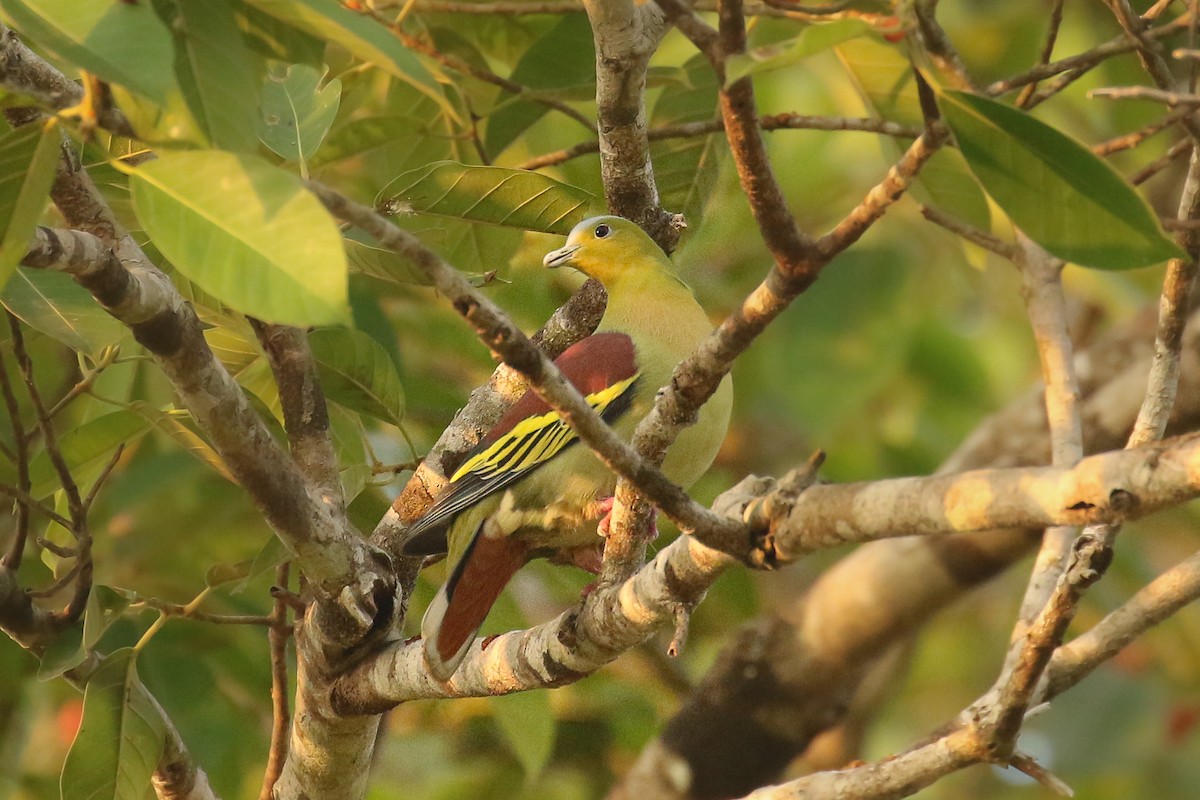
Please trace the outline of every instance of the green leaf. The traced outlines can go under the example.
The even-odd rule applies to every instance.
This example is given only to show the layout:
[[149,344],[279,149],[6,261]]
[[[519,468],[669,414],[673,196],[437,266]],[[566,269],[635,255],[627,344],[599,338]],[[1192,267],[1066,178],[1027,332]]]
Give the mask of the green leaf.
[[301,63],[316,67],[322,64],[325,52],[325,44],[322,39],[285,23],[240,1],[234,8],[235,18],[249,48],[261,56],[286,63]]
[[94,585],[89,595],[84,620],[82,646],[85,652],[94,648],[114,622],[121,616],[131,603],[131,598],[128,592],[103,585]]
[[0,140],[0,288],[3,288],[28,250],[34,228],[46,206],[60,153],[62,138],[57,126],[30,124],[5,134]]
[[306,33],[342,46],[358,58],[378,66],[434,100],[454,120],[461,123],[461,118],[447,99],[437,79],[414,54],[402,45],[399,40],[378,23],[329,0],[245,0],[247,4]]
[[143,401],[134,401],[129,406],[157,429],[169,437],[200,461],[208,466],[231,483],[237,484],[238,482],[214,448],[200,435],[184,422],[192,417],[185,411],[162,411]]
[[[651,144],[651,153],[663,207],[681,210],[692,225],[699,224],[709,200],[713,195],[721,165],[729,151],[722,131],[707,135],[664,140]],[[689,59],[681,69],[683,84],[662,93],[654,106],[652,117],[655,126],[664,126],[711,120],[717,105],[718,87],[716,76],[705,58],[700,54]]]
[[[432,285],[428,277],[408,260],[393,251],[371,246],[355,240],[346,238],[344,243],[350,271],[398,285],[414,285],[427,286]],[[464,273],[473,286],[481,286],[495,280],[495,274],[490,273]]]
[[376,418],[394,425],[399,425],[404,412],[404,394],[396,368],[382,346],[366,334],[347,329],[330,328],[312,331],[309,335],[309,344],[315,358],[323,391],[329,399],[347,408]]
[[79,665],[87,655],[82,645],[84,630],[84,624],[78,622],[61,631],[46,649],[41,658],[37,673],[38,679],[44,681],[57,678],[67,671]]
[[27,325],[75,349],[94,354],[104,347],[115,343],[126,335],[126,329],[99,306],[89,292],[77,284],[68,275],[42,270],[19,268],[0,295],[0,303]]
[[176,71],[183,97],[196,122],[214,147],[252,153],[257,147],[256,125],[258,100],[256,75],[260,68],[244,44],[230,0],[173,0],[177,16],[173,21],[177,48]]
[[124,648],[109,654],[89,680],[85,692],[81,725],[65,761],[61,778],[62,800],[95,800],[99,798],[135,799],[143,797],[164,746],[166,732],[158,708],[139,679],[136,667],[137,652],[131,648]]
[[964,92],[944,91],[940,96],[942,112],[972,172],[996,202],[1022,231],[1052,254],[1070,262],[1099,269],[1120,270],[1150,265],[1174,257],[1184,257],[1184,253],[1165,235],[1150,205],[1108,164],[1073,139],[1021,111],[990,99]]
[[748,75],[759,74],[789,67],[808,57],[827,50],[844,42],[861,36],[873,28],[864,20],[849,18],[806,27],[798,36],[788,41],[752,50],[746,53],[733,56],[726,63],[726,86]]
[[[861,37],[836,46],[838,55],[849,72],[865,104],[881,118],[919,127],[925,124],[911,63],[897,48],[870,37]],[[991,212],[986,196],[968,169],[959,151],[943,147],[922,170],[912,192],[922,202],[932,205],[980,229],[987,230],[991,228]],[[882,144],[886,157],[893,161],[900,156],[902,143],[886,136]]]
[[233,594],[244,590],[249,581],[290,557],[284,545],[278,537],[272,535],[264,544],[254,558],[233,564],[218,564],[208,569],[205,578],[206,586],[213,588],[235,582],[241,582],[232,590]]
[[328,133],[339,108],[341,84],[336,78],[330,81],[323,87],[319,86],[327,73],[302,64],[286,65],[279,63],[271,65],[263,86],[259,127],[259,137],[270,149],[286,160],[299,163],[306,173],[308,162]]
[[545,692],[525,692],[489,698],[489,703],[497,724],[500,728],[508,745],[523,767],[528,778],[535,778],[545,766],[552,752],[556,734],[556,724],[550,705],[549,694]]
[[253,156],[213,151],[162,153],[158,159],[144,164],[133,173],[131,184],[135,211],[145,230],[178,270],[222,302],[265,321],[303,326],[338,323],[348,318],[347,269],[340,234],[332,218],[296,177]]
[[149,2],[128,3],[111,0],[0,0],[0,9],[6,12],[19,32],[58,57],[98,76],[108,82],[119,84],[160,103],[175,86],[173,69],[174,53],[170,31],[158,17]]
[[393,202],[404,203],[421,213],[487,223],[549,233],[567,234],[575,224],[584,219],[596,198],[589,193],[536,172],[489,166],[473,166],[451,161],[443,161],[399,175],[382,192],[393,195]]
[[[73,474],[106,463],[117,446],[135,441],[149,429],[149,423],[133,411],[118,410],[61,433],[58,440],[59,451],[68,468]],[[30,494],[36,497],[44,497],[60,487],[58,475],[46,451],[42,450],[31,459],[29,467]]]
[[[516,83],[546,92],[582,86],[594,87],[595,79],[594,38],[586,16],[569,14],[563,16],[550,31],[534,40],[519,60],[510,77]],[[499,154],[549,110],[546,105],[519,98],[501,104],[488,116],[484,145],[486,152],[494,157]],[[594,88],[588,95],[594,97]]]

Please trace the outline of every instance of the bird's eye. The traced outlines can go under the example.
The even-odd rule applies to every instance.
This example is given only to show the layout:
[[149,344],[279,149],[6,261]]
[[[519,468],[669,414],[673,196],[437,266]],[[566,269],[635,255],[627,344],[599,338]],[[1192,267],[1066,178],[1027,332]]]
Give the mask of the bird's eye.
[[610,226],[606,224],[601,224],[596,226],[594,232],[595,238],[605,238],[610,234],[611,230]]

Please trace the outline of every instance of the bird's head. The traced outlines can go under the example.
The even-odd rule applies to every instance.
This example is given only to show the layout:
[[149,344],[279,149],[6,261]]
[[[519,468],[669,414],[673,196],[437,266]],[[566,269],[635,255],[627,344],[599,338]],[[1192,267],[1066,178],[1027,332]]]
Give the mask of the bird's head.
[[669,261],[659,246],[635,223],[617,216],[598,216],[580,222],[571,231],[564,246],[545,255],[543,262],[546,267],[570,266],[599,281],[610,289],[623,278],[639,271],[657,269],[672,271]]

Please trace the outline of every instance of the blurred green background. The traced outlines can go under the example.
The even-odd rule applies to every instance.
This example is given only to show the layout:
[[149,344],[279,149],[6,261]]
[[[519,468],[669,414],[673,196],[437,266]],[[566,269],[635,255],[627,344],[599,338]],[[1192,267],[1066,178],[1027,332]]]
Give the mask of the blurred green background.
[[[822,275],[737,363],[735,421],[718,461],[694,493],[706,502],[746,474],[780,474],[820,446],[829,454],[823,476],[843,482],[931,472],[985,416],[1027,391],[1039,375],[1014,268],[926,222],[908,197]],[[661,639],[572,687],[508,699],[407,703],[386,716],[370,799],[447,800],[470,797],[584,799],[603,797],[709,666],[731,627],[795,599],[839,551],[768,576],[733,570],[718,582],[694,618],[687,650],[670,662]],[[1200,783],[1200,612],[1188,608],[1136,643],[1030,723],[1020,742],[1085,798],[1193,798]],[[203,589],[206,569],[255,558],[271,535],[239,490],[158,430],[132,443],[93,513],[98,582],[174,602],[187,602]],[[140,672],[223,797],[256,796],[266,752],[270,715],[266,637],[264,631],[173,619],[141,655]],[[344,465],[368,463],[364,440],[382,463],[403,463],[424,452],[492,367],[491,358],[433,291],[355,276],[351,292],[356,325],[383,345],[399,370],[405,396],[404,429],[417,448],[412,454],[397,428],[339,411],[336,420]],[[864,759],[879,758],[915,742],[985,690],[998,672],[1029,565],[1023,564],[939,617],[920,638],[909,673],[870,732]],[[653,150],[665,208],[685,211],[690,227],[673,259],[716,321],[737,304],[770,267],[719,136],[661,142]],[[346,54],[332,47],[324,56],[344,85],[341,110],[313,171],[364,200],[375,199],[393,177],[434,160],[477,158],[466,138],[451,134],[431,102],[378,72],[353,68]],[[549,91],[593,115],[590,35],[584,15],[505,17],[421,14],[417,18],[442,49]],[[0,641],[0,800],[57,797],[57,777],[78,717],[80,695],[60,681],[38,681],[38,664],[5,638]],[[896,142],[873,134],[782,130],[766,134],[776,173],[804,230],[822,233],[849,212],[900,153]],[[402,220],[463,270],[497,273],[486,290],[528,330],[538,327],[580,279],[541,270],[540,259],[558,238],[442,219],[413,217]],[[975,2],[944,4],[940,16],[980,83],[1021,72],[1038,58],[1050,5],[1042,2]],[[1073,630],[1082,630],[1157,574],[1196,549],[1197,510],[1188,506],[1127,527],[1109,576],[1089,593]],[[511,166],[585,139],[585,130],[551,111],[529,123],[527,103],[498,104],[496,88],[468,77],[446,88],[453,101],[482,114],[483,140],[499,165]],[[1162,114],[1157,105],[1088,99],[1089,88],[1145,83],[1134,55],[1112,58],[1034,112],[1088,145],[1138,128]],[[870,116],[845,55],[828,51],[755,80],[761,112]],[[653,61],[648,103],[652,125],[714,116],[712,80],[689,43],[671,32]],[[1070,267],[1065,275],[1072,311],[1092,335],[1126,319],[1154,298],[1163,269],[1103,273]],[[488,620],[484,633],[543,622],[573,603],[590,576],[538,562],[519,574]],[[119,331],[103,331],[100,339],[122,342],[123,359],[61,417],[65,430],[136,399],[162,406],[172,401],[161,375]],[[1021,777],[980,766],[949,777],[920,795],[929,798],[1023,798],[1047,795]],[[1070,2],[1055,54],[1077,53],[1120,34],[1101,4]],[[28,333],[39,382],[52,397],[74,382],[75,357],[48,335]],[[221,613],[267,613],[269,570],[236,589],[221,587],[203,607]],[[360,493],[351,511],[362,530],[370,531],[409,472]],[[368,149],[337,151],[361,123],[400,109],[397,135]],[[598,157],[590,154],[545,171],[600,196]],[[1184,167],[1181,160],[1144,187],[1160,214],[1173,214]],[[1164,154],[1177,134],[1165,133],[1111,160],[1126,175]],[[127,615],[105,636],[103,650],[135,642],[155,617],[145,612]],[[756,47],[796,36],[795,22],[759,18],[751,31]],[[439,565],[422,579],[409,628],[414,628],[443,571]],[[51,568],[33,557],[24,565],[24,585],[48,583]],[[1006,235],[1002,214],[993,209],[994,229]]]

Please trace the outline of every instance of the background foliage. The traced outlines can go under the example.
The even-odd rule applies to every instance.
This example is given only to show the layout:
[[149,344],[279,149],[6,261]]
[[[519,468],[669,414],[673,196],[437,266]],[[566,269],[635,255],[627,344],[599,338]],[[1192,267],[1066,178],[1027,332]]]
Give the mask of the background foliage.
[[[397,221],[477,280],[528,330],[538,327],[580,279],[541,271],[540,258],[575,221],[604,204],[595,152],[532,173],[499,171],[595,137],[582,123],[539,101],[553,99],[594,121],[594,52],[584,14],[449,14],[416,5],[402,32],[445,57],[420,56],[355,2],[236,0],[0,0],[9,24],[70,76],[83,68],[107,81],[144,142],[66,126],[82,160],[139,241],[153,249],[208,325],[208,341],[269,418],[280,414],[276,387],[243,312],[278,322],[320,326],[313,335],[355,522],[370,531],[411,467],[493,365],[471,333],[406,264],[364,242],[343,242],[332,220],[302,188],[301,178],[318,178],[365,202],[392,201]],[[846,481],[931,472],[983,417],[1028,390],[1039,374],[1013,267],[927,223],[909,198],[835,264],[737,363],[735,422],[716,465],[694,494],[706,501],[746,473],[781,474],[818,446],[828,451],[827,478]],[[122,441],[126,448],[93,513],[97,585],[113,587],[114,620],[99,642],[105,652],[136,643],[153,620],[144,598],[186,603],[212,584],[204,609],[225,614],[264,614],[279,548],[138,345],[68,278],[21,268],[3,288],[2,303],[22,321],[44,395],[59,398],[83,376],[96,375],[91,388],[56,417],[73,472],[87,486]],[[779,574],[726,573],[697,614],[686,653],[670,663],[659,641],[574,687],[507,698],[404,705],[388,716],[371,798],[600,797],[670,714],[681,691],[704,672],[731,626],[795,597],[835,552]],[[1200,782],[1200,624],[1194,608],[1165,623],[1032,723],[1022,741],[1084,797],[1187,797]],[[139,654],[138,669],[224,797],[257,792],[270,723],[268,653],[262,629],[171,620]],[[885,117],[915,124],[912,83],[897,95],[886,82],[910,73],[901,51],[864,24],[816,26],[758,16],[750,38],[764,60],[751,61],[762,113]],[[716,321],[758,282],[770,260],[758,237],[718,132],[658,141],[652,150],[664,208],[685,213],[690,228],[673,258]],[[1019,569],[941,617],[914,650],[909,678],[890,699],[863,757],[881,757],[946,719],[993,680],[1024,582]],[[52,797],[81,709],[80,696],[5,638],[0,641],[0,799]],[[849,211],[898,153],[896,140],[867,133],[782,130],[766,134],[777,173],[805,230],[822,231]],[[1022,71],[1036,60],[1046,21],[1046,3],[963,3],[943,7],[942,20],[983,82]],[[1134,54],[1108,60],[1032,114],[1087,145],[1137,129],[1161,113],[1157,105],[1088,99],[1088,90],[1142,80]],[[1081,622],[1097,616],[1193,549],[1197,512],[1184,508],[1125,533],[1113,573],[1086,601]],[[713,119],[717,86],[707,65],[679,33],[670,33],[653,61],[647,104],[652,127]],[[1131,316],[1157,293],[1161,267],[1129,271],[1068,269],[1066,279],[1081,339]],[[485,633],[541,622],[572,601],[588,576],[538,563],[520,575],[489,618]],[[35,186],[11,205],[28,219],[4,224],[23,238],[0,242],[0,277],[15,263],[49,181],[42,137],[6,129],[0,141],[0,177]],[[1006,229],[1005,215],[973,187],[957,152],[942,152],[918,196],[980,225]],[[1044,791],[977,767],[938,783],[925,796],[1013,798]],[[1058,52],[1080,51],[1121,33],[1099,4],[1068,3]],[[1111,161],[1126,176],[1167,152],[1174,134],[1162,134]],[[1171,215],[1183,167],[1153,177],[1144,192],[1160,215]],[[60,564],[46,550],[24,562],[24,585],[48,584]],[[62,508],[54,471],[34,458],[34,494]],[[440,566],[424,578],[415,607],[421,609],[442,577]],[[526,87],[516,94],[476,76],[487,71]],[[1147,235],[1148,263],[1170,254]],[[159,156],[130,172],[145,144]],[[36,520],[51,541],[64,533]]]

